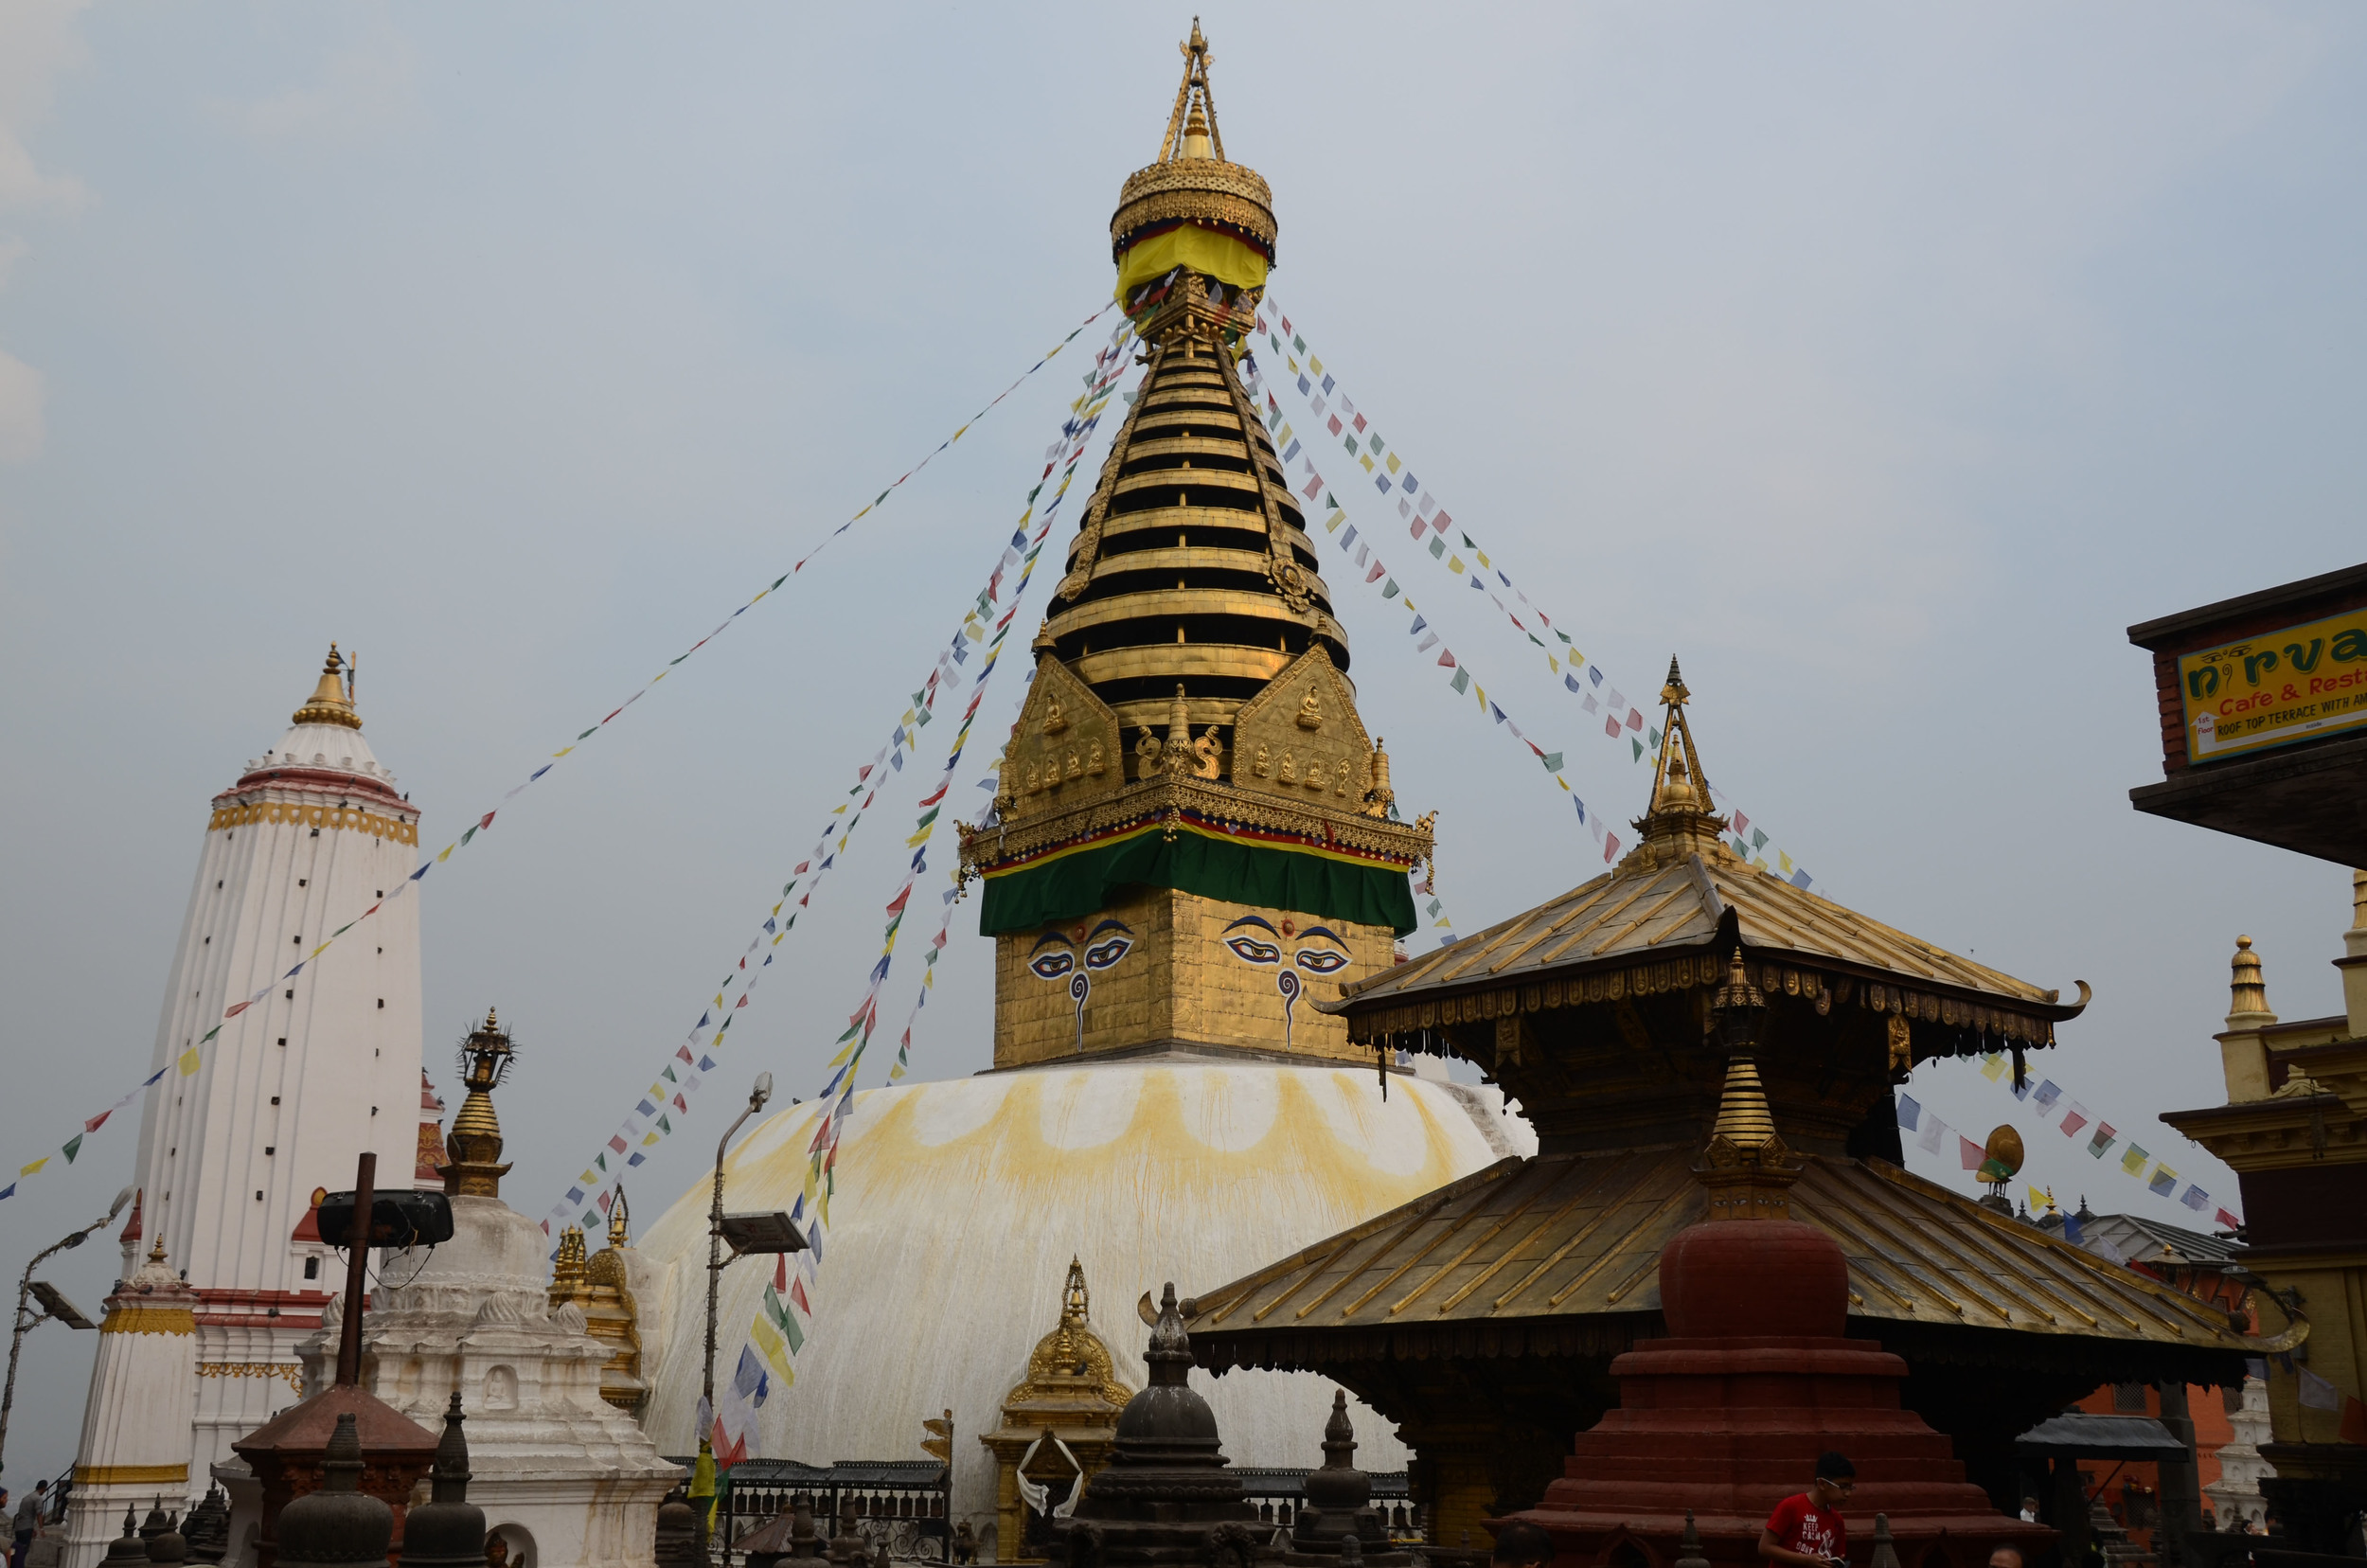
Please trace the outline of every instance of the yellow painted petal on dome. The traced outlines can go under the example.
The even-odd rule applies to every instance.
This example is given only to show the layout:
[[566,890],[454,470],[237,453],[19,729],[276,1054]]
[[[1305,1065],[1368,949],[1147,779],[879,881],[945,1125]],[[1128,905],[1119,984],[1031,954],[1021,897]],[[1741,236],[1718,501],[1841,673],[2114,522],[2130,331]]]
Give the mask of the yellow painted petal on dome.
[[1146,1082],[1146,1075],[1110,1074],[1088,1068],[1043,1075],[1044,1080],[1035,1086],[1040,1096],[1040,1133],[1044,1143],[1058,1149],[1074,1150],[1098,1148],[1123,1137],[1133,1124]]
[[1319,1109],[1328,1132],[1340,1143],[1361,1154],[1377,1170],[1392,1175],[1412,1175],[1428,1161],[1433,1132],[1415,1096],[1398,1093],[1384,1101],[1372,1077],[1360,1072],[1336,1070],[1308,1074],[1305,1088]]
[[1208,1148],[1230,1153],[1252,1149],[1271,1133],[1278,1115],[1280,1101],[1279,1082],[1271,1071],[1213,1068],[1178,1077],[1184,1130]]
[[926,1148],[938,1148],[974,1133],[996,1118],[1019,1076],[1004,1073],[984,1078],[916,1085],[911,1092],[915,1097],[911,1125],[915,1141]]

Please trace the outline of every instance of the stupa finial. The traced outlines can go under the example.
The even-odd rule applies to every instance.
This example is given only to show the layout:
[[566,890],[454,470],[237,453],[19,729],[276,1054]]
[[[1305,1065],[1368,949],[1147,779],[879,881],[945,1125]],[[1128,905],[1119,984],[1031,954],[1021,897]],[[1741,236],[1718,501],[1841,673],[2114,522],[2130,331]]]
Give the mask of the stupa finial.
[[2252,938],[2246,935],[2239,935],[2231,963],[2231,1007],[2226,1021],[2230,1029],[2247,1028],[2273,1023],[2277,1020],[2267,999],[2262,961],[2252,947]]
[[1208,68],[1212,53],[1195,15],[1189,39],[1178,45],[1186,63],[1158,160],[1163,163],[1179,158],[1224,160],[1209,80]]
[[628,1246],[630,1239],[629,1209],[623,1185],[620,1180],[615,1185],[607,1232],[607,1245],[614,1250]]
[[1728,1053],[1728,1063],[1717,1113],[1702,1160],[1694,1167],[1697,1176],[1710,1191],[1710,1220],[1789,1219],[1788,1191],[1802,1168],[1780,1135],[1755,1060],[1755,1044],[1769,1007],[1751,977],[1738,938],[1730,950],[1727,978],[1717,990],[1712,1005],[1713,1032]]
[[1652,866],[1686,851],[1704,852],[1717,847],[1727,824],[1714,810],[1711,794],[1684,710],[1690,697],[1674,654],[1660,696],[1664,705],[1646,814],[1634,821],[1641,841],[1635,853]]
[[347,682],[351,662],[340,653],[336,644],[332,640],[313,694],[291,717],[294,724],[327,724],[359,730],[362,726]]
[[471,1032],[456,1053],[467,1095],[445,1142],[450,1163],[442,1167],[447,1195],[497,1198],[499,1180],[511,1167],[499,1163],[505,1143],[490,1095],[505,1079],[516,1058],[510,1037],[499,1025],[495,1009],[489,1007],[483,1025]]

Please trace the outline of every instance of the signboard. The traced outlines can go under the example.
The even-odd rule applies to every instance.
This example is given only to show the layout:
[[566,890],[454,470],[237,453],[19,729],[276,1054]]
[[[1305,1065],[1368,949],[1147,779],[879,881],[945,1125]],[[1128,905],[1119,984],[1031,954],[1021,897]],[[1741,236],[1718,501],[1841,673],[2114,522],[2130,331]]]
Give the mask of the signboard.
[[2259,634],[2178,658],[2189,761],[2199,764],[2367,726],[2367,607],[2306,624]]

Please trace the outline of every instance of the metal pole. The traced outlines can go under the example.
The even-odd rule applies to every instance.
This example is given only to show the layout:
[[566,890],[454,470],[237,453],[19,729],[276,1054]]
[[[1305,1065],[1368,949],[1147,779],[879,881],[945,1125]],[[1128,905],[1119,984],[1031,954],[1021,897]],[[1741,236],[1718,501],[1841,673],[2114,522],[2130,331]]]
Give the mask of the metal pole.
[[[703,1405],[706,1413],[706,1423],[699,1434],[699,1459],[703,1469],[711,1471],[714,1416],[714,1377],[718,1330],[720,1274],[725,1264],[721,1250],[723,1224],[724,1159],[731,1140],[745,1121],[765,1104],[770,1096],[772,1080],[769,1071],[759,1075],[747,1105],[726,1130],[719,1143],[713,1173],[703,1374]],[[706,1560],[710,1538],[710,1503],[697,1507],[697,1544],[700,1560]]]
[[365,1151],[358,1157],[353,1214],[347,1238],[349,1255],[336,1380],[338,1386],[359,1386],[363,1302],[367,1291],[367,1262],[375,1196],[375,1151]]
[[79,1247],[91,1233],[110,1222],[122,1208],[133,1191],[128,1187],[118,1194],[109,1213],[40,1252],[28,1262],[21,1275],[5,1390],[0,1396],[0,1462],[4,1462],[6,1441],[24,1337],[29,1328],[48,1319],[45,1310],[27,1317],[27,1307],[32,1275],[39,1265],[59,1251]]

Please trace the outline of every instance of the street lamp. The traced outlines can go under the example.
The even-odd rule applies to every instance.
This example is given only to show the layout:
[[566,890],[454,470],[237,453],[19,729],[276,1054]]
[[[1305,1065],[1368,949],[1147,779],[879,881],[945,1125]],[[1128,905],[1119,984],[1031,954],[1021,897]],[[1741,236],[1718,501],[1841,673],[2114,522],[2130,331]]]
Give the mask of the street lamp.
[[41,1322],[56,1319],[73,1328],[89,1329],[98,1327],[47,1282],[32,1279],[34,1270],[54,1254],[80,1246],[92,1233],[112,1221],[131,1200],[134,1189],[127,1185],[117,1194],[106,1214],[35,1255],[21,1275],[5,1393],[0,1393],[0,1457],[4,1457],[6,1440],[23,1341],[27,1330]]
[[716,1495],[712,1440],[714,1421],[714,1376],[717,1345],[721,1272],[737,1258],[753,1254],[781,1254],[804,1249],[807,1241],[784,1211],[727,1215],[723,1208],[724,1157],[733,1137],[746,1121],[768,1102],[773,1091],[772,1074],[764,1071],[756,1078],[747,1105],[720,1139],[713,1177],[706,1303],[701,1432],[690,1494],[696,1509],[699,1557],[705,1560],[711,1528],[710,1509],[698,1502]]

